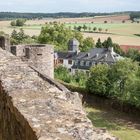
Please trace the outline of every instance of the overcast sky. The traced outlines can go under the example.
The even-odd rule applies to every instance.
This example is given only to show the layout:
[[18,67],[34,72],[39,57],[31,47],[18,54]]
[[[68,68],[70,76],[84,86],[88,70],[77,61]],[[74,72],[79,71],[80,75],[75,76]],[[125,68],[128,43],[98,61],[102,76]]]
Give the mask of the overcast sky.
[[123,11],[127,11],[131,10],[140,11],[140,0],[1,0],[0,5],[0,11],[5,11],[24,12],[43,12],[47,13],[47,12],[51,13],[58,12],[106,12]]

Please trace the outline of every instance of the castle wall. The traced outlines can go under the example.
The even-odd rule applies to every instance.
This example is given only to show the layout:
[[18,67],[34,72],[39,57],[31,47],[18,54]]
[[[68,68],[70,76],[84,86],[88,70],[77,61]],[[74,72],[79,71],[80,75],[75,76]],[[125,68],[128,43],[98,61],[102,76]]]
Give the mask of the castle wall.
[[[97,130],[92,127],[92,123],[87,119],[86,114],[83,110],[81,102],[78,93],[73,93],[69,91],[62,90],[50,82],[45,81],[45,75],[40,74],[29,67],[27,63],[20,61],[18,57],[14,56],[10,53],[0,49],[0,111],[0,140],[98,140],[100,139],[105,140],[110,138],[110,140],[115,140],[115,138],[110,136],[109,134],[101,130]],[[32,50],[33,52],[36,50]]]
[[30,66],[33,66],[37,68],[41,71],[45,73],[47,75],[52,78],[54,78],[54,49],[52,45],[41,45],[37,44],[39,45],[19,45],[11,46],[11,48],[10,52],[18,57],[21,57],[23,61],[27,62]]
[[[34,45],[36,46],[30,45],[32,46],[27,46],[25,47],[30,49],[29,50],[28,54],[29,52],[28,56],[29,54],[28,62],[30,66],[34,66],[35,67],[47,75],[52,78],[54,78],[54,53],[53,46],[49,45],[40,45],[42,46]],[[25,51],[26,53],[26,50]]]
[[10,97],[8,96],[7,91],[6,92],[2,86],[2,84],[0,81],[0,140],[37,140],[37,138],[34,132],[30,126],[29,126],[28,122],[24,118],[14,106]]
[[5,50],[10,51],[10,40],[8,36],[0,36],[0,47]]

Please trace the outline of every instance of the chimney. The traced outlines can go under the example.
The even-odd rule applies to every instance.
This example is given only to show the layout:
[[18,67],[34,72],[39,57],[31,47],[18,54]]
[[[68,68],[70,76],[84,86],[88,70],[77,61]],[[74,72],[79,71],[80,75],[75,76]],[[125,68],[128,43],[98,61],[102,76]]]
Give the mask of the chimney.
[[99,54],[97,52],[96,56],[98,59]]
[[112,54],[114,51],[113,47],[109,47],[108,49]]

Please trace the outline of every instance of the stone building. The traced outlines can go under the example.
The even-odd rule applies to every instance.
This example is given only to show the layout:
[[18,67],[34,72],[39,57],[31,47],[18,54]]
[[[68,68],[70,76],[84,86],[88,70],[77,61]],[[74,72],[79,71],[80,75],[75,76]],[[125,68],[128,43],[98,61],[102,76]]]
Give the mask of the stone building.
[[68,51],[66,52],[55,52],[55,65],[61,65],[67,68],[72,74],[76,74],[74,73],[80,71],[86,72],[88,73],[90,68],[98,64],[105,64],[110,65],[115,63],[119,60],[123,58],[118,54],[114,52],[113,47],[105,48],[92,48],[90,51],[86,52],[80,52],[79,49],[79,44],[78,40],[74,39],[73,39],[69,41],[68,46]]
[[87,52],[81,52],[78,54],[77,55],[74,59],[74,64],[71,69],[72,73],[74,74],[79,71],[83,71],[84,72],[89,73],[90,68],[95,66],[99,64],[102,64],[111,65],[115,63],[121,59],[123,59],[123,57],[122,57],[118,54],[114,52],[113,47],[108,47],[110,48],[94,48]]
[[75,39],[71,39],[68,44],[68,52],[55,52],[54,59],[55,57],[55,66],[62,65],[67,68],[71,71],[71,67],[72,67],[74,63],[74,59],[80,51],[79,48],[79,44],[78,40],[74,38]]
[[10,46],[9,40],[3,36],[1,37],[0,38],[0,44],[1,48],[10,52],[14,55],[18,57],[24,61],[31,66],[36,68],[38,69],[48,76],[52,78],[54,78],[54,50],[52,45],[44,45],[40,44],[34,45],[16,45]]

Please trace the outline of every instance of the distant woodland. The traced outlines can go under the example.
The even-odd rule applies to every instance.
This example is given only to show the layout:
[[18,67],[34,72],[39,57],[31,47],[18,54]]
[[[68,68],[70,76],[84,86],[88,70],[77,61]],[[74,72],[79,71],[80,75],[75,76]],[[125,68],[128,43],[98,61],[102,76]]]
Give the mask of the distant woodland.
[[73,13],[69,12],[53,13],[24,13],[8,12],[0,12],[0,20],[10,19],[23,18],[30,19],[34,19],[39,18],[37,19],[46,18],[71,18],[86,17],[102,16],[109,15],[125,14],[129,14],[131,19],[138,18],[140,18],[140,12],[131,12],[127,11],[129,12],[123,12],[107,13],[90,13],[86,12],[82,13]]

